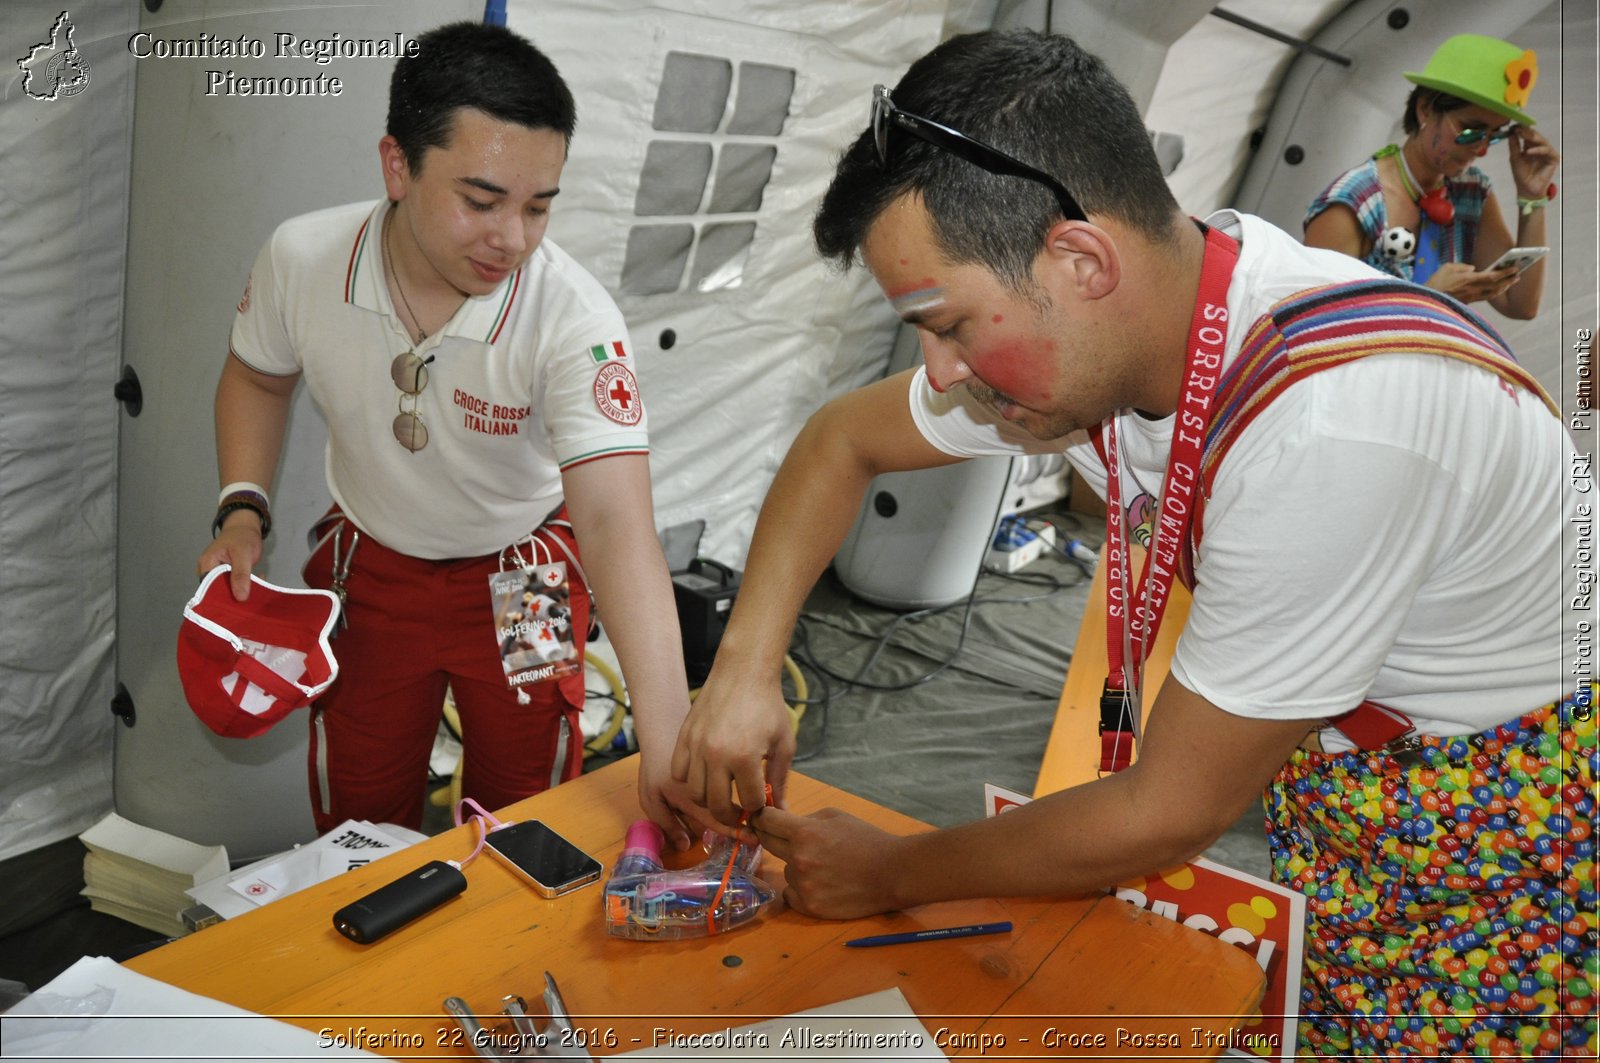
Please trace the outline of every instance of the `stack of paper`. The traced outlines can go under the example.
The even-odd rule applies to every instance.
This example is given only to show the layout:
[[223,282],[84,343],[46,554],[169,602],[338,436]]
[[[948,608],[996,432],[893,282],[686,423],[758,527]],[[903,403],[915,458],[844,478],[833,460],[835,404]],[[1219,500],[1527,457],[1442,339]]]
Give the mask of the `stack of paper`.
[[366,821],[348,820],[317,839],[289,851],[254,862],[225,876],[189,887],[187,895],[225,919],[236,917],[274,900],[366,864],[425,838],[424,834],[391,824],[376,825]]
[[111,812],[79,837],[88,850],[84,862],[84,889],[93,909],[170,936],[180,936],[187,932],[178,914],[191,905],[185,890],[227,874],[229,864],[225,846],[205,846],[134,823]]

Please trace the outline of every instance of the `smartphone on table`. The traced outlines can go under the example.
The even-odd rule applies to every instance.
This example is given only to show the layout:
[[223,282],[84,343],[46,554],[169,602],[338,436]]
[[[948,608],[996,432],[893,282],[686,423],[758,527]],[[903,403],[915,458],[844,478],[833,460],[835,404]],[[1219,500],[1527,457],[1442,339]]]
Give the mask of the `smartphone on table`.
[[602,869],[599,862],[541,821],[527,820],[490,831],[484,840],[489,852],[525,880],[544,897],[553,898],[599,879]]

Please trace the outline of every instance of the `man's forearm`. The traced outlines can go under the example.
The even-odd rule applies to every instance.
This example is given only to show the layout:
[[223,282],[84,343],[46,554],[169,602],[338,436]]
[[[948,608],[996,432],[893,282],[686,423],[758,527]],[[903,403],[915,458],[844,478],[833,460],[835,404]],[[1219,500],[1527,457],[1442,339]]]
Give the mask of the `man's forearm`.
[[906,371],[832,401],[814,414],[794,441],[767,494],[759,516],[738,599],[717,656],[718,667],[759,669],[762,674],[776,675],[789,642],[793,624],[808,594],[838,549],[855,520],[870,481],[879,473],[948,465],[959,460],[928,445],[911,419],[908,396],[912,373]]
[[1131,768],[1115,776],[1043,798],[999,816],[950,829],[910,836],[898,842],[892,859],[885,861],[894,896],[884,898],[898,908],[945,900],[986,896],[1076,895],[1104,889],[1141,874],[1182,863],[1204,849],[1215,836],[1185,817],[1150,813],[1138,806],[1137,780]]
[[871,476],[837,440],[830,440],[827,416],[813,417],[796,439],[769,490],[759,516],[734,610],[718,650],[717,663],[757,668],[764,674],[777,675],[788,646],[793,625],[807,595],[833,556],[854,519]]
[[665,561],[651,525],[621,520],[600,522],[580,533],[586,571],[609,639],[616,651],[635,712],[636,734],[642,751],[651,756],[669,756],[689,704],[675,605]]

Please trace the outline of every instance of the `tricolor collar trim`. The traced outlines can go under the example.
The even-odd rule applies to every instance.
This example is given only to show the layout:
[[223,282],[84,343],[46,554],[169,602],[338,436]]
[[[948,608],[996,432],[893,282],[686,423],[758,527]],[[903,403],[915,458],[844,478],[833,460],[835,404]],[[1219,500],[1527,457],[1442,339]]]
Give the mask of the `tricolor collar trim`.
[[[363,221],[352,243],[344,285],[343,298],[345,303],[388,316],[397,316],[388,292],[381,266],[381,253],[372,236],[381,232],[384,213],[391,205],[382,200]],[[441,331],[445,335],[490,344],[497,342],[512,313],[521,285],[524,267],[511,274],[494,292],[468,299]]]

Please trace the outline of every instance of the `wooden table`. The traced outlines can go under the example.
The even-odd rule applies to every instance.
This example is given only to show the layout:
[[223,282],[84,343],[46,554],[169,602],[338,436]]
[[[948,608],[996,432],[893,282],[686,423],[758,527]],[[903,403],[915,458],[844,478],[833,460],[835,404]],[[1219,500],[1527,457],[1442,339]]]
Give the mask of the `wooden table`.
[[[1033,794],[1036,798],[1096,779],[1099,774],[1099,703],[1108,670],[1106,600],[1107,567],[1102,546],[1072,656]],[[1172,656],[1192,603],[1192,597],[1181,581],[1174,580],[1157,638],[1150,644],[1145,666],[1141,718],[1145,720],[1170,670]],[[1139,546],[1130,547],[1130,581],[1136,581],[1144,563],[1145,551]]]
[[[501,996],[517,992],[537,1008],[546,969],[556,977],[575,1026],[594,1029],[596,1057],[651,1045],[657,1027],[688,1035],[725,1029],[898,986],[947,1055],[1021,1058],[1093,1055],[1198,1057],[1217,1054],[1218,1048],[1193,1047],[1198,1027],[1218,1046],[1238,1021],[1254,1012],[1264,986],[1260,970],[1241,950],[1110,897],[954,901],[857,921],[818,921],[785,909],[727,935],[677,942],[636,942],[608,937],[600,917],[600,886],[590,886],[553,901],[543,900],[488,855],[467,866],[468,890],[438,910],[368,947],[349,942],[331,927],[332,911],[432,859],[462,859],[473,845],[468,828],[457,828],[363,868],[141,955],[126,964],[137,972],[391,1056],[470,1056],[440,1006],[444,997],[461,996],[479,1015],[498,1012]],[[629,823],[637,817],[635,756],[508,808],[501,818],[540,818],[601,859],[610,872]],[[789,806],[800,813],[836,806],[899,834],[929,829],[918,822],[797,774],[789,786]],[[870,934],[1003,920],[1015,923],[1011,934],[846,951],[843,941]],[[768,856],[761,875],[782,890],[782,864]]]

